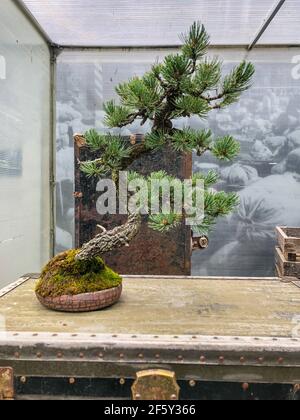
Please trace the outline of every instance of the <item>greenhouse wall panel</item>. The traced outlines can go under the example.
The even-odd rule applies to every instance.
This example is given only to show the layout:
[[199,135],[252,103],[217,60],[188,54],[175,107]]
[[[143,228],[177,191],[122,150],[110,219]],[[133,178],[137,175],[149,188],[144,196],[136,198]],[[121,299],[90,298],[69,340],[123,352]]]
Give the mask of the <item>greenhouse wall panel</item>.
[[[203,22],[211,36],[212,45],[249,45],[258,31],[279,2],[274,0],[134,0],[103,0],[99,1],[89,0],[24,0],[25,4],[54,42],[60,45],[107,47],[162,46],[174,46],[179,45],[178,35],[196,20]],[[282,45],[299,43],[298,28],[299,0],[285,0],[282,10],[274,22],[259,43],[271,45],[277,43]]]
[[49,162],[50,140],[50,57],[48,46],[30,22],[12,0],[1,0],[0,5],[0,187],[1,194],[0,203],[0,287],[13,281],[22,275],[29,272],[39,272],[42,264],[49,258],[49,234],[50,230],[49,221]]

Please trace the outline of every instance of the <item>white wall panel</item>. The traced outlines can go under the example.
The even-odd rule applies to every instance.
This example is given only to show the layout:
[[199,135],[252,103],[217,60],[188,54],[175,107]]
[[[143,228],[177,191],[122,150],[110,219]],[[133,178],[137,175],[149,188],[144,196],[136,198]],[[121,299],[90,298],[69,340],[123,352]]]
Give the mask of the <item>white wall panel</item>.
[[0,287],[14,281],[17,277],[29,272],[38,272],[49,256],[49,162],[50,128],[50,57],[48,47],[29,21],[12,0],[1,0],[0,5]]

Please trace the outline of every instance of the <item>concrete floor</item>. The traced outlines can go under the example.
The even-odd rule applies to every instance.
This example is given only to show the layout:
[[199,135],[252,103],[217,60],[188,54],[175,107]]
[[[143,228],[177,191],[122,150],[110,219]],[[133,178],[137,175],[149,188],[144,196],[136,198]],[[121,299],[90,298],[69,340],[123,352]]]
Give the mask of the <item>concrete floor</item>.
[[31,279],[0,299],[0,330],[27,332],[48,332],[122,334],[194,335],[263,336],[292,337],[297,315],[300,323],[300,289],[292,284],[284,284],[276,280],[229,280],[193,279],[125,278],[123,295],[119,303],[108,309],[97,312],[82,314],[67,314],[54,312],[44,309],[37,301],[34,294],[35,280]]

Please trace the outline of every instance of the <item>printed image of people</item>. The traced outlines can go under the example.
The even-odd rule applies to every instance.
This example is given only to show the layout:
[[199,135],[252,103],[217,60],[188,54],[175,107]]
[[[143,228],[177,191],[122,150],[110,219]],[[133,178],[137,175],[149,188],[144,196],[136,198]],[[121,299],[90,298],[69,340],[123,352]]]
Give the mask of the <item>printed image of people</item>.
[[[193,252],[192,263],[194,275],[227,276],[273,276],[275,272],[274,260],[275,234],[276,225],[300,226],[299,202],[300,196],[300,81],[293,77],[292,56],[289,60],[268,62],[254,62],[256,69],[255,83],[252,89],[244,95],[239,103],[228,108],[210,114],[208,121],[199,118],[183,119],[176,122],[176,127],[211,128],[215,136],[230,134],[241,142],[241,154],[235,162],[221,164],[208,154],[200,158],[194,157],[194,168],[206,172],[212,169],[219,173],[220,181],[217,188],[238,192],[240,196],[240,206],[234,214],[220,221],[211,235],[209,250]],[[103,103],[114,97],[114,86],[134,75],[141,75],[148,70],[148,63],[98,62],[96,52],[94,59],[87,62],[71,63],[62,61],[58,67],[57,142],[57,252],[74,246],[74,154],[73,133],[78,132],[83,133],[91,127],[103,132],[108,132],[104,125]],[[112,132],[123,135],[144,134],[150,129],[149,125],[142,126],[137,122],[132,125]],[[233,64],[227,62],[224,69],[228,72]]]

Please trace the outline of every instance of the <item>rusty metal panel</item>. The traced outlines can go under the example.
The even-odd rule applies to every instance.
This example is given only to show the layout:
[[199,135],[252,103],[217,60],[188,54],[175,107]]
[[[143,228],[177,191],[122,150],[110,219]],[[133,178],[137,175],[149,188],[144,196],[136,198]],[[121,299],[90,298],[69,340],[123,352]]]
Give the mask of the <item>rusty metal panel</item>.
[[[115,251],[106,255],[105,260],[110,267],[123,274],[158,275],[191,275],[191,229],[183,223],[179,228],[167,234],[163,234],[150,230],[144,220],[141,231],[137,237],[131,242],[130,247]],[[97,179],[89,179],[80,171],[78,162],[92,159],[96,156],[86,147],[82,144],[75,143],[75,243],[78,248],[95,236],[98,223],[108,229],[125,222],[126,217],[118,215],[114,216],[108,215],[102,216],[97,213],[96,202],[98,195],[96,191]],[[143,156],[133,163],[129,168],[144,175],[164,169],[170,174],[181,179],[191,178],[192,172],[192,155],[179,155],[172,150],[168,149],[162,152],[158,152]]]
[[0,400],[13,400],[14,396],[14,376],[13,369],[9,367],[3,368],[0,367]]

